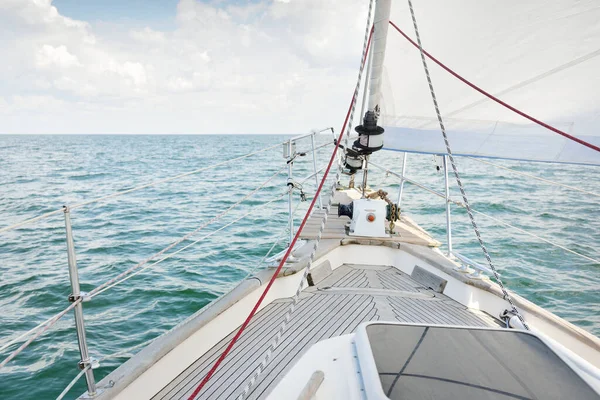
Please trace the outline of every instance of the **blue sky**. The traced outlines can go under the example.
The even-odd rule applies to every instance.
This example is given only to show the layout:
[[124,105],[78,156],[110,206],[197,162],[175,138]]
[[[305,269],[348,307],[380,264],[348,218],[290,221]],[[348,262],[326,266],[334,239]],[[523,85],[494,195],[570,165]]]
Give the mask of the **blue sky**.
[[96,0],[54,0],[53,4],[61,14],[74,19],[83,20],[92,20],[96,19],[107,20],[129,19],[138,20],[154,20],[171,19],[175,17],[178,0],[104,0],[100,1]]

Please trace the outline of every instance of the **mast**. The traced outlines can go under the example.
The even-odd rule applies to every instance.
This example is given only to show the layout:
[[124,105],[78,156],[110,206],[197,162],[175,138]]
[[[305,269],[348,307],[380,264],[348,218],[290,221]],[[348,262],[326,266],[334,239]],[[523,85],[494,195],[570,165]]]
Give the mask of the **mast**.
[[383,72],[383,68],[389,23],[391,4],[391,0],[377,0],[374,17],[374,29],[371,48],[372,60],[370,64],[369,94],[367,111],[373,112],[378,109],[381,97],[381,88]]
[[[369,62],[367,74],[368,79],[364,80],[366,86],[368,82],[368,87],[369,93],[367,110],[363,117],[363,123],[355,128],[356,131],[359,135],[352,147],[352,152],[347,150],[346,165],[350,164],[354,161],[360,160],[362,164],[363,174],[363,181],[362,186],[363,196],[364,198],[367,184],[368,168],[368,161],[369,155],[383,147],[383,135],[384,129],[378,125],[378,121],[380,109],[381,89],[383,70],[390,13],[391,5],[391,0],[376,0],[375,11],[373,23],[373,36],[369,58]],[[367,89],[365,86],[365,93]]]
[[355,141],[351,149],[346,147],[346,156],[345,165],[353,175],[361,166],[362,162],[372,153],[379,150],[383,147],[383,128],[377,125],[377,121],[379,117],[382,78],[391,6],[391,0],[376,0],[373,22],[373,34],[367,69],[367,79],[365,79],[365,85],[364,92],[369,91],[367,110],[363,117],[363,124],[355,128],[359,135],[358,140]]

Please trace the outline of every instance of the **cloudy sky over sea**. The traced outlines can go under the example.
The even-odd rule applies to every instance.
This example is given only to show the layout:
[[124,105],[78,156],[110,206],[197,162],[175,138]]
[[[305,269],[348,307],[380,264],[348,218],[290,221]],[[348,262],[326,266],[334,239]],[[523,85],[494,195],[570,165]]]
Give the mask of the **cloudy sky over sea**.
[[310,127],[331,126],[333,116],[343,115],[355,81],[361,50],[367,3],[359,0],[259,0],[253,1],[143,0],[1,0],[0,5],[0,47],[2,51],[0,66],[0,133],[296,133]]

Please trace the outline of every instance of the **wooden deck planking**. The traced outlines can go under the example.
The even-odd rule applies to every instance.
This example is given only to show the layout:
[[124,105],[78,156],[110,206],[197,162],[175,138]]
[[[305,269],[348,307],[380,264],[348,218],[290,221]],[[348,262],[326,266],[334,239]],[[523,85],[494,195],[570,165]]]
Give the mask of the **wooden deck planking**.
[[[213,364],[223,351],[235,332],[234,332],[200,358],[159,393],[154,397],[155,399],[172,398],[177,398],[185,396],[182,392],[186,390],[186,386],[191,386],[193,382],[199,381],[203,377],[203,373],[207,372],[209,367]],[[248,335],[244,335],[238,343],[238,346],[245,347],[249,344],[259,341],[259,338],[268,331],[271,325],[267,323],[269,318],[275,318],[287,310],[286,304],[282,303],[275,303],[257,313],[256,320],[252,321],[249,327]]]
[[[381,239],[386,241],[415,244],[434,247],[439,246],[439,242],[435,240],[408,218],[403,217],[398,221],[396,221],[395,233],[392,237]],[[353,238],[347,235],[346,226],[350,222],[349,218],[344,216],[338,217],[338,211],[336,206],[332,206],[322,235],[322,239],[336,239]],[[316,210],[310,217],[301,233],[300,238],[305,239],[316,239],[321,223],[322,218],[324,214],[324,210]]]
[[391,266],[389,270],[383,271],[378,271],[377,274],[384,288],[388,289],[406,291],[418,292],[417,288],[423,286],[416,282],[411,278],[407,275],[401,273],[392,267]]
[[[407,297],[406,292],[432,292],[393,267],[350,265],[345,265],[338,268],[316,286],[305,289],[278,347],[275,351],[267,368],[263,372],[247,398],[255,399],[264,397],[302,354],[313,344],[321,340],[353,332],[360,323],[380,319],[383,314],[388,320],[391,316],[401,322],[428,323],[477,326],[497,326],[499,322],[488,316],[475,313],[445,296],[436,293],[434,297],[415,298]],[[270,304],[258,313],[229,355],[200,395],[200,399],[235,399],[255,371],[276,334],[290,305],[291,299],[281,299]],[[174,399],[187,398],[219,356],[237,330],[232,332],[209,351],[198,359],[156,395],[153,399]],[[327,291],[328,287],[361,289],[359,294],[345,293],[334,293]],[[393,296],[369,294],[369,290],[381,290],[382,286],[386,289],[396,291]]]
[[313,344],[321,340],[331,336],[325,336],[322,331],[343,327],[346,334],[348,327],[355,329],[352,322],[356,322],[356,318],[348,318],[348,316],[355,316],[360,313],[352,312],[341,318],[336,319],[339,315],[340,308],[349,303],[357,310],[364,310],[369,307],[368,296],[345,296],[340,302],[336,302],[337,306],[328,308],[321,318],[317,318],[321,323],[310,326],[303,330],[304,335],[293,338],[290,344],[281,350],[280,356],[275,358],[264,373],[265,377],[256,387],[253,391],[253,398],[258,398],[272,385],[276,384],[283,376],[282,371],[285,371],[293,365],[293,361],[298,358]]

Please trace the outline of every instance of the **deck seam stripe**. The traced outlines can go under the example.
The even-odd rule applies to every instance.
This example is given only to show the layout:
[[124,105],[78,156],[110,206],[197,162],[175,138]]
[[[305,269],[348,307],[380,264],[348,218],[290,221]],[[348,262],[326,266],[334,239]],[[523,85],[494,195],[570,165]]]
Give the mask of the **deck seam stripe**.
[[[282,317],[287,309],[288,303],[277,303],[281,305],[281,311],[278,315],[274,316],[265,324],[264,328],[261,333],[255,336],[265,336],[271,337],[277,326],[276,322]],[[237,360],[242,353],[240,353],[241,349],[247,346],[240,346],[232,351],[231,358],[224,363],[223,366],[233,365],[236,363],[233,361]],[[207,390],[213,387],[214,382],[218,382],[223,375],[223,372],[217,371],[216,375],[215,373],[216,380],[212,382],[207,386]],[[310,298],[308,299],[303,299],[303,302],[314,302],[314,299]],[[191,382],[190,383],[189,379],[185,386],[189,386]],[[250,332],[252,337],[255,337],[254,333],[255,332]],[[262,345],[264,341],[257,342]],[[196,377],[202,374],[196,374],[195,377]],[[250,345],[254,341],[249,341]],[[208,394],[206,392],[200,397],[202,398],[204,394]],[[304,313],[302,313],[302,317],[304,317]],[[249,327],[251,331],[252,331],[252,327]]]
[[[305,321],[311,317],[314,312],[319,312],[323,309],[327,309],[332,301],[327,301],[318,303],[321,307],[321,309],[315,311],[310,305],[302,304],[302,307],[306,309],[302,319],[296,319],[292,325],[291,323],[289,333],[283,337],[287,338],[294,335],[298,329],[303,330],[305,325]],[[256,357],[247,357],[241,365],[236,365],[237,368],[246,367],[244,370],[252,370],[254,365],[260,360]],[[263,341],[260,345],[260,349],[264,349],[265,345],[269,345],[275,334],[265,337]],[[278,319],[277,321],[273,321],[273,326],[278,329],[280,320]],[[254,354],[260,356],[261,351],[255,351]],[[233,383],[240,381],[239,377]],[[231,362],[232,366],[237,363]],[[335,301],[339,301],[339,299],[335,299]],[[254,350],[257,350],[255,346]],[[276,334],[276,329],[274,331]]]
[[[180,377],[188,371],[193,367],[190,374],[198,369],[197,363],[203,364],[207,360],[203,360],[207,354],[209,359],[220,350],[224,346],[218,347],[223,341],[232,336],[233,331],[225,337],[218,343],[210,349],[205,353],[199,357],[184,370],[168,384],[163,387],[152,399],[155,399],[168,388],[170,387],[167,392],[162,395],[161,399],[163,399],[179,385],[180,381],[187,379],[189,374],[182,378]],[[266,316],[275,313],[275,308],[268,309],[270,310],[265,310],[264,314],[260,315],[259,321],[263,321],[262,320],[263,315],[266,319]],[[179,381],[173,385],[174,381]]]
[[[288,355],[284,355],[284,358],[279,360],[277,367],[284,361],[288,360],[286,364],[278,371],[285,371],[288,366],[298,357],[301,352],[305,350],[308,344],[312,343],[316,343],[322,339],[325,333],[321,333],[319,337],[308,338],[308,343],[303,346],[297,346],[303,342],[298,342],[296,346],[293,347],[292,350],[298,348],[298,349],[291,359],[290,359]],[[272,374],[279,370],[272,368],[265,374],[265,378],[272,376]],[[267,384],[262,391],[258,396],[259,397],[272,385],[272,381]],[[311,328],[311,332],[316,329],[319,331],[319,328],[323,329],[323,326],[316,326]],[[262,383],[263,387],[265,382],[264,379],[262,382],[256,385],[256,389],[260,388]],[[342,320],[340,326],[348,322],[349,318],[344,319],[346,320]],[[328,319],[324,319],[325,323],[320,325],[327,326]],[[360,303],[360,299],[353,299],[355,303]],[[354,320],[358,315],[350,314],[350,316],[354,316]],[[336,310],[332,310],[333,315],[337,313]],[[336,325],[332,325],[331,327]]]
[[[269,374],[271,371],[275,370],[275,367],[279,365],[282,360],[276,363],[272,362],[265,369],[262,374],[263,378],[258,383],[248,394],[251,395]],[[300,335],[300,342],[288,342],[282,349],[286,349],[292,344],[291,350],[300,344],[305,338],[309,342],[314,339],[306,335],[306,329],[302,330],[305,334]],[[309,326],[308,333],[312,332],[315,329],[319,329],[322,321],[326,321],[329,313],[322,313],[317,323]],[[258,361],[259,363],[251,369],[249,374],[244,377],[241,382],[245,382],[248,378],[254,374],[255,370],[260,364],[260,358],[256,358],[255,362]],[[339,296],[339,298],[328,302],[338,304],[343,303],[347,296]],[[274,361],[282,355],[285,351],[281,350],[274,353],[272,360]],[[333,314],[335,311],[335,307],[327,307]],[[287,332],[284,334],[286,338],[293,336]],[[285,343],[282,336],[281,344]],[[306,346],[306,342],[302,347],[301,351]],[[302,324],[295,324],[299,326]],[[265,375],[264,372],[268,372]],[[236,379],[237,382],[240,379]]]
[[[214,361],[218,357],[218,353],[226,346],[226,340],[231,338],[235,332],[234,330],[218,343],[191,364],[157,394],[154,398],[162,392],[180,377],[184,374],[189,371],[189,373],[173,386],[165,395],[167,395],[178,387],[182,382],[187,380],[192,374],[200,369],[206,368],[206,363]],[[285,304],[277,304],[268,309],[265,307],[265,312],[257,321],[257,326],[264,327],[262,323],[264,319],[268,319],[278,312],[278,311],[282,313],[285,308]],[[249,336],[246,340],[250,340]],[[178,394],[179,390],[174,394]],[[222,347],[218,345],[223,344]],[[196,364],[200,361],[199,365]],[[190,370],[193,366],[194,368]]]

